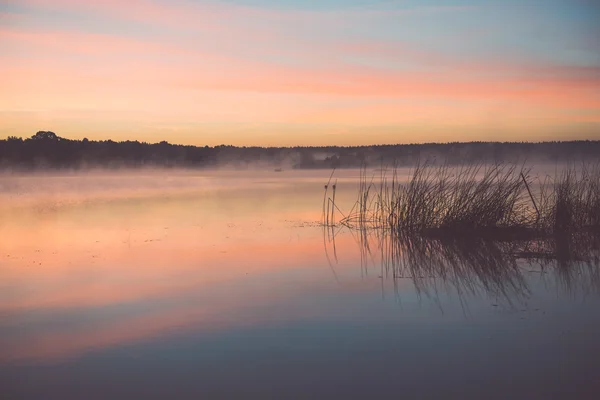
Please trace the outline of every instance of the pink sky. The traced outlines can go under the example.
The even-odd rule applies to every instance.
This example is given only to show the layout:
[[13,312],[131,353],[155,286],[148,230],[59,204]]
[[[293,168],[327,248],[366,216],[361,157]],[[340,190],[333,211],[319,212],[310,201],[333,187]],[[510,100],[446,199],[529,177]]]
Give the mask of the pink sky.
[[[64,137],[120,140],[131,139],[203,145],[301,145],[394,143],[469,140],[521,140],[600,139],[600,52],[592,37],[598,29],[586,24],[583,3],[556,5],[543,12],[493,0],[477,7],[458,4],[453,7],[435,5],[352,7],[330,0],[330,7],[311,9],[290,1],[274,4],[266,0],[252,6],[231,2],[137,0],[132,2],[9,0],[0,5],[0,136],[30,136],[38,130],[52,130]],[[513,16],[501,23],[497,15]]]

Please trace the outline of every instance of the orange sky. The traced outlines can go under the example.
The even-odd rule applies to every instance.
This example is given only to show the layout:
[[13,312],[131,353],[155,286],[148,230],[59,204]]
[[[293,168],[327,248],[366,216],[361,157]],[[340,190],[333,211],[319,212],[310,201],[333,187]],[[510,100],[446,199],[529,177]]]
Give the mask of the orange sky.
[[120,140],[131,139],[202,145],[345,145],[442,141],[600,139],[600,48],[594,40],[599,31],[592,17],[600,15],[591,3],[552,1],[543,8],[510,1],[488,1],[476,6],[457,1],[452,7],[434,1],[377,3],[328,0],[317,7],[290,0],[245,2],[137,0],[130,2],[7,0],[0,7],[0,137],[14,135],[27,137],[39,130],[51,130],[64,137]]

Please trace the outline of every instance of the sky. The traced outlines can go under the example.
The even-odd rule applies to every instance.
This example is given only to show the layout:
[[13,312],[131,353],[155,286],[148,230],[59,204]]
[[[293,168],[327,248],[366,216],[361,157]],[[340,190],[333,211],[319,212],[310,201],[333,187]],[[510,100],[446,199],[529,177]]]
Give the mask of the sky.
[[600,139],[600,19],[600,2],[593,0],[218,0],[0,0],[0,138],[11,135],[28,137],[40,130],[51,130],[64,138],[157,141],[198,145],[226,144],[272,146],[321,145],[350,145],[488,140],[525,141]]

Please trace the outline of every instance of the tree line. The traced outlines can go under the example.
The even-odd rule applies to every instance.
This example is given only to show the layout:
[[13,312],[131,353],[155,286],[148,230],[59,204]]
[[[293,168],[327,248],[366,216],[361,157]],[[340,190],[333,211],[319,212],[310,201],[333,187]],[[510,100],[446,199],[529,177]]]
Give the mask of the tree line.
[[205,167],[228,166],[240,168],[255,166],[279,168],[332,168],[357,167],[366,164],[374,166],[380,164],[413,165],[421,159],[452,164],[478,162],[548,162],[552,163],[583,160],[600,159],[600,141],[575,141],[528,143],[498,142],[436,143],[362,146],[290,147],[241,147],[222,145],[213,147],[170,144],[166,141],[151,143],[135,141],[94,141],[86,139],[74,140],[63,138],[50,131],[39,131],[28,139],[12,136],[0,141],[0,168],[25,170],[46,169],[69,169],[133,167]]

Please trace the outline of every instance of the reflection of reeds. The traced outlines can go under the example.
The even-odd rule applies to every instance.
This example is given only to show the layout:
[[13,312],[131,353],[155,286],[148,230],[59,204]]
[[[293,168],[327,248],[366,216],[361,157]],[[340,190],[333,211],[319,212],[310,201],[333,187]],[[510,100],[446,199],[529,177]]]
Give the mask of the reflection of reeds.
[[513,251],[514,257],[525,260],[532,264],[540,266],[544,272],[553,271],[557,281],[562,284],[565,290],[570,291],[578,286],[587,289],[600,290],[600,234],[593,232],[580,232],[572,234],[562,234],[550,236],[543,239],[530,240],[523,243]]
[[[381,277],[392,279],[399,296],[398,282],[403,279],[410,279],[419,294],[437,299],[440,289],[458,294],[462,304],[467,297],[484,295],[512,306],[519,304],[528,298],[531,292],[527,275],[540,273],[544,280],[551,277],[566,293],[600,291],[600,235],[582,234],[557,237],[551,236],[541,239],[502,241],[471,237],[448,237],[432,238],[419,235],[398,235],[398,231],[377,229],[351,230],[360,246],[361,269],[367,270],[369,266],[381,268]],[[329,240],[335,245],[335,234]]]
[[385,244],[386,252],[385,263],[387,270],[391,272],[394,279],[410,278],[419,293],[430,295],[437,292],[441,282],[446,288],[450,287],[460,295],[475,295],[483,293],[489,296],[502,297],[510,303],[526,298],[529,293],[523,274],[511,252],[512,245],[479,239],[455,240],[425,238],[420,236],[399,236],[389,235]]

